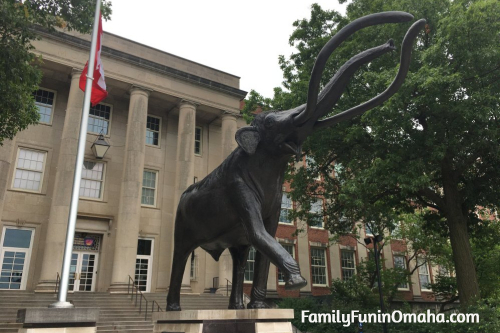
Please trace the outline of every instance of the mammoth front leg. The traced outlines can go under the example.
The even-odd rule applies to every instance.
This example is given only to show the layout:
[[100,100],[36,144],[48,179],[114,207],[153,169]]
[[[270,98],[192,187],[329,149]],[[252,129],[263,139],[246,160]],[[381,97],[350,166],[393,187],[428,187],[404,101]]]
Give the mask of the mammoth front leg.
[[[255,260],[254,276],[253,281],[251,296],[251,300],[249,304],[248,303],[248,308],[266,308],[268,307],[265,301],[267,289],[267,284],[269,272],[270,264],[270,260],[259,252],[257,252]],[[278,226],[279,214],[279,209],[273,218],[264,220],[265,229],[270,235],[274,237]]]
[[[284,272],[286,279],[285,289],[299,289],[305,286],[307,282],[300,274],[300,269],[297,263],[293,258],[269,233],[264,226],[260,210],[261,205],[256,199],[252,192],[243,184],[239,184],[238,188],[233,191],[234,194],[232,198],[238,213],[246,231],[249,241],[254,247],[259,252]],[[262,278],[258,272],[259,288],[265,289],[265,286],[269,265],[266,261],[261,259],[261,264]]]

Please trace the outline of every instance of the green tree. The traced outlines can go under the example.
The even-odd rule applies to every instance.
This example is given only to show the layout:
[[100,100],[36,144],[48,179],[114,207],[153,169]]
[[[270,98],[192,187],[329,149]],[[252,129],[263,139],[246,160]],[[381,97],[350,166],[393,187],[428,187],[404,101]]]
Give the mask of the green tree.
[[[6,139],[12,139],[18,131],[25,129],[31,124],[37,123],[39,117],[32,94],[37,89],[42,75],[38,66],[42,60],[30,52],[33,48],[31,42],[38,38],[34,26],[40,26],[46,29],[52,30],[56,27],[66,28],[70,30],[76,30],[83,33],[88,33],[92,28],[95,6],[95,1],[87,0],[76,1],[72,0],[27,0],[23,2],[14,0],[1,0],[0,5],[0,102],[2,106],[0,114],[0,144]],[[102,11],[104,19],[109,19],[111,12],[111,1],[103,0]]]
[[[284,89],[276,88],[272,106],[277,109],[285,109],[305,102],[309,76],[316,56],[328,38],[348,22],[365,15],[388,10],[400,10],[412,13],[417,18],[427,18],[426,29],[417,40],[409,73],[401,90],[383,105],[351,120],[315,134],[304,145],[305,153],[314,157],[315,164],[308,170],[300,170],[289,175],[294,193],[293,198],[306,206],[312,195],[327,197],[325,214],[328,218],[327,226],[333,233],[344,232],[354,220],[372,221],[383,230],[401,213],[412,213],[417,206],[432,208],[435,214],[426,214],[426,223],[438,229],[450,239],[460,300],[464,305],[480,294],[477,274],[469,237],[481,224],[478,207],[495,210],[500,200],[500,171],[498,167],[500,160],[500,37],[500,3],[496,0],[354,0],[347,7],[345,16],[313,4],[310,19],[297,20],[289,42],[298,50],[288,58],[280,57],[280,64],[285,76]],[[383,91],[391,82],[397,69],[398,57],[397,51],[393,56],[380,57],[357,72],[337,105],[329,115],[335,114],[361,103]],[[391,37],[401,40],[408,26],[401,24],[368,27],[349,38],[330,58],[323,76],[323,85],[346,60],[358,52],[381,43]],[[313,179],[320,174],[323,179],[321,187]],[[335,163],[342,168],[334,170]]]

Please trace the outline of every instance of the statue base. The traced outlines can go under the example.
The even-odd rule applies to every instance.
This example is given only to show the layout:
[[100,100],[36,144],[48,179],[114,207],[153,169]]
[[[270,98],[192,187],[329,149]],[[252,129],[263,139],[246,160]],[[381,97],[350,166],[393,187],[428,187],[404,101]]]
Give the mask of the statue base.
[[293,333],[290,320],[294,318],[294,313],[293,309],[248,309],[246,310],[194,310],[163,312],[153,312],[154,333],[168,332],[183,333],[232,333],[236,332],[241,333]]

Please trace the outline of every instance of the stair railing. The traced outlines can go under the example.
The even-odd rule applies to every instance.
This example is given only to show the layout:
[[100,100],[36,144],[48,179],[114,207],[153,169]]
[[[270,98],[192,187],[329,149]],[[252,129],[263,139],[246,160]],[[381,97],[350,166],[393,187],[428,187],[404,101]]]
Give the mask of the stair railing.
[[[145,321],[147,320],[148,310],[148,304],[149,302],[142,292],[139,288],[139,287],[131,277],[129,274],[128,279],[127,295],[131,295],[131,300],[133,300],[135,294],[135,304],[134,304],[137,308],[137,304],[139,301],[139,314],[141,314],[142,310],[142,301],[144,298],[145,304]],[[155,301],[157,300],[152,300],[151,303],[151,316],[155,309],[155,304],[156,306],[157,312],[159,312],[163,311],[159,304]],[[135,293],[134,291],[135,288]]]
[[57,295],[59,288],[60,280],[60,276],[58,271],[56,277],[55,289],[54,291]]

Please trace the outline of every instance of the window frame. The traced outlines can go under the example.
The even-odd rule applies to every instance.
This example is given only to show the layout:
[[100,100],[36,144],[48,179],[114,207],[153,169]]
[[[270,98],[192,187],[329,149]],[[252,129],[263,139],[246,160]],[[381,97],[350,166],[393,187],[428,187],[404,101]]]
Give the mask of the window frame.
[[[32,148],[24,146],[18,146],[16,156],[14,168],[14,173],[12,174],[12,178],[11,185],[10,189],[14,191],[24,192],[35,193],[41,194],[42,192],[44,176],[45,176],[45,171],[47,163],[48,151],[37,149]],[[18,188],[14,187],[15,179],[16,179],[15,174],[18,169],[18,163],[20,151],[21,149],[35,151],[44,153],[44,157],[42,170],[40,179],[40,183],[39,190],[36,191],[22,188]],[[23,168],[19,170],[24,170],[33,171],[33,170]],[[35,171],[33,172],[37,172],[39,171]]]
[[[147,283],[145,292],[150,292],[151,290],[151,284],[153,272],[153,264],[155,239],[151,237],[138,237],[138,241],[141,240],[151,241],[151,251],[149,256],[147,255],[140,255],[136,253],[136,260],[139,259],[148,259]],[[134,280],[136,277],[134,273],[134,275]]]
[[[52,109],[50,117],[50,122],[40,122],[39,120],[38,124],[44,124],[42,125],[52,126],[56,102],[57,96],[57,91],[52,89],[49,89],[39,86],[37,90],[44,90],[53,93],[54,95],[52,106]],[[36,98],[34,95],[35,99],[35,104],[36,106],[38,102],[36,102]]]
[[[428,284],[431,284],[432,282],[429,267],[427,260],[424,264],[420,265],[421,260],[424,260],[420,258],[417,258],[418,272],[419,282],[421,291],[431,291],[433,290],[429,288],[424,286],[421,280],[421,275],[426,275],[428,278]],[[424,268],[425,266],[426,272],[427,273],[421,273],[421,269]]]
[[[309,163],[316,163],[315,158],[310,155],[306,155],[305,158],[305,164],[306,170],[309,166]],[[317,176],[313,178],[316,181],[320,181],[322,180],[321,175],[322,174],[318,174]]]
[[[309,225],[310,228],[317,229],[324,229],[325,224],[325,220],[323,215],[324,205],[324,200],[323,198],[315,197],[316,199],[316,201],[321,201],[321,209],[320,214],[321,222],[321,226],[315,226]],[[311,210],[313,206],[311,203],[311,207],[309,211],[310,214],[318,214]]]
[[26,271],[26,276],[23,275],[20,286],[20,289],[0,289],[1,290],[12,290],[17,291],[22,290],[26,290],[27,281],[28,279],[31,261],[31,256],[33,249],[34,238],[36,230],[36,228],[23,227],[19,227],[11,225],[4,225],[1,232],[0,239],[0,264],[3,264],[3,253],[5,248],[10,249],[17,249],[10,247],[5,247],[3,246],[5,238],[6,230],[9,229],[30,230],[31,232],[30,247],[26,251],[26,255],[24,263],[23,272]]
[[[249,251],[245,267],[244,279],[244,283],[253,283],[253,279],[255,271],[255,262],[257,251],[252,245],[249,250]],[[252,278],[252,280],[247,280],[247,275],[246,277],[247,271],[247,266],[249,263],[253,263]],[[250,260],[250,254],[252,251],[252,249],[255,253],[254,258]]]
[[[346,281],[349,279],[356,274],[356,254],[355,250],[340,249],[340,263],[341,269],[342,281]],[[351,267],[343,266],[344,262],[343,253],[348,253],[352,254],[352,257],[353,267]],[[348,270],[353,272],[350,278],[346,278],[344,274],[344,270]]]
[[[195,126],[194,139],[194,152],[195,156],[202,156],[203,152],[203,127],[199,126]],[[199,130],[200,132],[200,140],[196,140],[196,131]],[[196,142],[199,142],[199,152],[196,152]]]
[[[396,257],[404,258],[403,259],[403,263],[404,267],[401,267],[407,272],[408,270],[406,256],[402,254],[394,254],[393,257],[393,263],[395,268],[397,267],[396,262]],[[405,287],[401,287],[401,285],[398,285],[398,290],[402,290],[406,291],[410,290],[409,283],[407,280],[404,284],[407,286]]]
[[[113,106],[112,104],[104,103],[99,103],[96,105],[102,105],[110,107],[110,116],[108,122],[108,133],[103,133],[102,135],[105,137],[110,137],[111,133],[111,129],[113,110]],[[90,132],[88,130],[88,123],[87,126],[86,133],[92,135],[98,136],[102,133]],[[91,115],[90,114],[90,109],[89,112],[89,118],[91,117],[95,118]]]
[[[156,208],[158,200],[157,201],[158,191],[158,185],[159,171],[157,170],[145,168],[143,170],[143,178],[141,186],[141,206],[143,207]],[[149,172],[154,173],[156,174],[155,179],[154,198],[154,204],[152,205],[150,205],[142,203],[142,190],[144,187],[144,172]],[[147,187],[145,188],[152,189],[148,187]]]
[[[310,257],[311,277],[311,282],[312,286],[324,287],[328,287],[328,260],[327,256],[326,249],[321,247],[310,247]],[[316,267],[324,267],[325,276],[325,280],[326,284],[320,284],[314,283],[314,275],[313,268]],[[313,265],[313,250],[321,250],[324,256],[324,266],[317,265]]]
[[[281,211],[285,209],[286,210],[288,215],[288,211],[293,210],[293,201],[287,196],[288,192],[282,192],[282,200],[280,208],[279,224],[288,225],[294,225],[294,220],[292,219],[291,218],[290,222],[285,222],[281,221]],[[283,205],[283,197],[287,197],[290,201],[290,208],[285,207],[284,209]]]
[[[286,250],[285,246],[289,246],[292,248],[292,252],[291,253],[289,252],[295,260],[295,243],[280,243],[281,247],[282,245],[285,250]],[[278,285],[285,285],[286,283],[286,281],[280,281],[280,277],[279,276],[281,272],[280,271],[278,267],[277,268],[276,272],[277,276]],[[287,251],[288,253],[288,250]]]
[[[159,129],[157,132],[153,130],[150,130],[147,125],[147,120],[146,123],[146,135],[145,142],[146,146],[157,148],[161,148],[161,134],[162,122],[162,118],[160,117],[148,114],[147,117],[156,118],[154,119],[159,119]],[[147,143],[147,134],[148,130],[152,131],[153,132],[158,133],[158,144],[156,145]]]
[[[79,195],[79,200],[101,201],[104,201],[104,193],[106,177],[107,165],[107,163],[102,160],[84,159],[84,162],[102,163],[103,165],[103,176],[101,182],[101,189],[100,198],[84,197],[83,197]],[[96,181],[100,181],[95,179],[90,179],[84,178],[87,180]],[[82,174],[80,181],[84,179],[83,176],[83,171]],[[83,170],[83,163],[82,165],[82,172]],[[81,184],[79,190],[79,192],[81,188]]]

